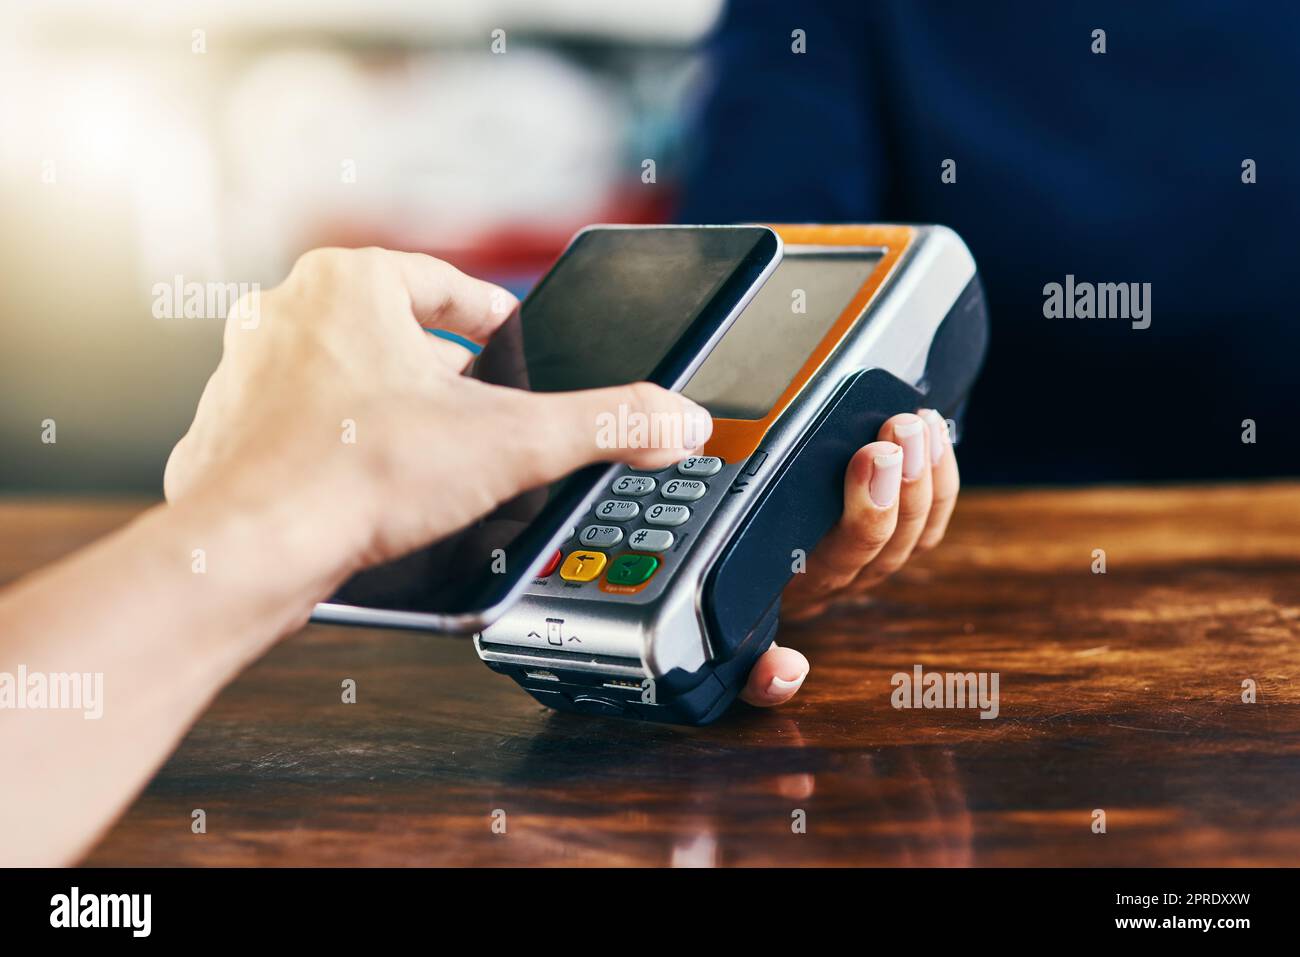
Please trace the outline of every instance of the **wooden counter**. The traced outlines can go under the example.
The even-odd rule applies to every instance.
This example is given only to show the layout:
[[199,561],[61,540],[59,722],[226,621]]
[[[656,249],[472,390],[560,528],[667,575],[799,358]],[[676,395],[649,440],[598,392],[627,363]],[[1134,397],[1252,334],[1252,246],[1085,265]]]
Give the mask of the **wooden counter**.
[[[881,588],[778,635],[810,656],[813,670],[795,703],[771,712],[739,706],[712,728],[686,729],[550,713],[479,662],[468,642],[406,633],[312,626],[285,641],[225,691],[89,860],[94,865],[380,865],[539,864],[662,865],[1189,865],[1300,864],[1300,484],[965,493],[946,544]],[[140,504],[8,500],[0,505],[0,581],[47,561],[125,521]],[[894,710],[890,678],[919,664],[927,671],[999,673],[1000,714],[982,721],[975,710]],[[191,810],[207,812],[207,834],[191,834]],[[357,704],[341,703],[341,681],[357,682]],[[1257,703],[1242,703],[1243,680],[1257,683]],[[1094,809],[1106,811],[1106,834],[1093,833]],[[1106,574],[1093,574],[1095,549],[1105,550]],[[801,810],[807,833],[793,833]]]

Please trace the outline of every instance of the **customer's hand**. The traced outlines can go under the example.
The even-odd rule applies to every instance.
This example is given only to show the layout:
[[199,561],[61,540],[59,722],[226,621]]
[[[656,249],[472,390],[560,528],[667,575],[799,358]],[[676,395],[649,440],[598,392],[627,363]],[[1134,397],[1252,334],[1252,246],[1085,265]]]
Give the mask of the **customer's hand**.
[[461,374],[473,357],[468,349],[424,330],[447,330],[482,345],[517,306],[512,295],[429,256],[380,250],[317,249],[302,256],[281,286],[261,294],[255,310],[236,308],[226,323],[223,358],[203,393],[193,424],[170,456],[164,482],[167,500],[299,517],[286,522],[302,540],[301,562],[283,572],[302,578],[299,618],[354,569],[391,559],[464,527],[522,490],[537,487],[595,461],[618,461],[646,469],[662,468],[695,451],[691,448],[603,448],[598,445],[597,416],[624,406],[632,412],[685,415],[693,429],[669,430],[702,445],[711,427],[706,412],[680,396],[646,383],[583,392],[539,394],[490,385]]
[[220,689],[280,637],[297,627],[354,569],[396,556],[468,524],[523,489],[544,484],[587,463],[612,459],[650,470],[666,467],[695,448],[602,448],[597,423],[601,411],[688,416],[681,429],[660,430],[660,438],[701,445],[711,428],[706,413],[680,397],[646,384],[583,393],[532,394],[466,378],[469,351],[420,327],[447,329],[481,344],[516,305],[506,293],[428,257],[379,251],[319,250],[303,256],[283,285],[234,310],[226,325],[224,354],[201,399],[192,427],[171,455],[164,478],[168,505],[149,508],[123,529],[0,591],[0,672],[96,675],[110,700],[89,722],[79,710],[0,709],[0,865],[68,863],[79,859],[134,796]]
[[[794,576],[782,596],[782,615],[788,620],[812,617],[839,593],[873,586],[899,570],[911,555],[931,549],[942,540],[956,501],[960,483],[956,458],[945,421],[935,410],[923,410],[918,414],[901,414],[886,421],[875,440],[858,451],[849,464],[844,484],[845,506],[842,518],[808,559],[805,573]],[[794,695],[809,671],[808,659],[796,650],[774,646],[755,665],[742,696],[746,701],[761,706],[780,704]]]

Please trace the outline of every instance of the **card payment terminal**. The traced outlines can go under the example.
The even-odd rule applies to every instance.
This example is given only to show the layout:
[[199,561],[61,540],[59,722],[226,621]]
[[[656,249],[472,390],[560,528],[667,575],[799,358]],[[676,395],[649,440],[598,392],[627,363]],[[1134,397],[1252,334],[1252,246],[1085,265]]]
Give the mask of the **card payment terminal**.
[[752,665],[774,639],[783,587],[842,513],[844,472],[852,455],[894,414],[934,407],[955,426],[984,357],[988,332],[986,308],[974,261],[963,241],[946,227],[918,225],[773,226],[785,243],[782,262],[682,391],[713,413],[715,430],[703,453],[659,472],[620,471],[514,605],[473,639],[479,655],[492,669],[512,677],[539,701],[558,710],[702,725],[719,718],[742,688]]

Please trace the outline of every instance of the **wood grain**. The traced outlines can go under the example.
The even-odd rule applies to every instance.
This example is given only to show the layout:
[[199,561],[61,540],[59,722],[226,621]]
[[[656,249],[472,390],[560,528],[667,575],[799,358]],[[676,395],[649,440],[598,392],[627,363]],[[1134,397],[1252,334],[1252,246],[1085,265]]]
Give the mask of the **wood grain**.
[[[226,690],[88,862],[95,865],[404,865],[454,864],[749,865],[1193,865],[1300,864],[1300,484],[965,493],[946,544],[885,585],[782,632],[779,640],[808,652],[814,667],[796,703],[771,713],[740,707],[710,729],[683,729],[550,713],[480,664],[468,642],[413,634],[313,626],[285,641]],[[9,579],[125,521],[140,504],[10,501],[0,505],[0,579]],[[1001,715],[984,721],[972,710],[894,710],[889,677],[917,664],[934,671],[998,671]],[[357,680],[357,704],[341,704],[340,682]],[[207,811],[208,834],[189,831],[194,808]],[[1241,702],[1242,680],[1258,682],[1258,703]],[[1107,574],[1092,574],[1093,549],[1106,550]],[[1106,810],[1107,833],[1091,831],[1093,809]],[[506,834],[492,833],[492,811],[505,811]],[[807,834],[792,833],[792,813],[806,813]]]

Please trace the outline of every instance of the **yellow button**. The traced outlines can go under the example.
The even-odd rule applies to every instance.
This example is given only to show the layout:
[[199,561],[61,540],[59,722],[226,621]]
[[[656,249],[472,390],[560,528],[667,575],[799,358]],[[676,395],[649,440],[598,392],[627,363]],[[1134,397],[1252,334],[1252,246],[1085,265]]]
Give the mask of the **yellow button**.
[[567,581],[586,582],[594,580],[600,575],[606,564],[607,558],[605,554],[600,552],[579,550],[572,553],[566,558],[560,571],[561,578]]

